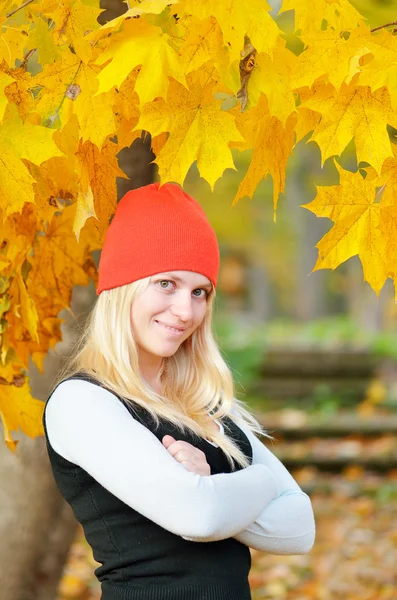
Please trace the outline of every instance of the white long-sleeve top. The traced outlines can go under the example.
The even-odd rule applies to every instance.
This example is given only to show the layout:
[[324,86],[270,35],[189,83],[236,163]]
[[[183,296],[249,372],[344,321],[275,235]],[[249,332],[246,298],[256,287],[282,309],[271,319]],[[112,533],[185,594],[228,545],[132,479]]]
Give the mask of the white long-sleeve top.
[[50,444],[62,457],[84,469],[105,488],[129,506],[169,531],[191,541],[208,542],[233,537],[252,548],[277,554],[297,554],[309,552],[314,542],[315,525],[311,502],[287,470],[237,416],[232,417],[249,439],[253,452],[253,465],[235,472],[204,476],[188,471],[174,459],[160,441],[143,425],[137,421],[113,393],[85,380],[67,380],[58,386],[47,403],[45,414],[45,421]]

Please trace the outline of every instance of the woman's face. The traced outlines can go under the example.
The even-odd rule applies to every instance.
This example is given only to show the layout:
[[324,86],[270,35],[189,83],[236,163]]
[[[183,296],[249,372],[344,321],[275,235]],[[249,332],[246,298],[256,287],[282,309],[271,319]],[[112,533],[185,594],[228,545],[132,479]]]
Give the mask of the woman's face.
[[131,309],[131,322],[134,338],[137,344],[140,358],[168,357],[173,355],[184,341],[193,333],[203,320],[207,309],[207,297],[212,288],[210,280],[205,276],[195,272],[178,270],[154,275],[150,278],[150,282],[146,290],[134,299]]

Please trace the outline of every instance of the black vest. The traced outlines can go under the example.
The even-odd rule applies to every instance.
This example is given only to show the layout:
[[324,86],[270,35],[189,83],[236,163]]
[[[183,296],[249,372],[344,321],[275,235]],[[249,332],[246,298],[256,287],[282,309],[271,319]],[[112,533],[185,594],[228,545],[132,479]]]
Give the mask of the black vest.
[[[102,486],[85,470],[63,458],[50,445],[43,414],[43,421],[49,457],[57,486],[65,499],[72,507],[75,517],[82,525],[85,536],[92,549],[95,560],[102,564],[94,571],[102,587],[102,600],[251,600],[248,581],[251,559],[249,548],[232,538],[214,542],[192,542],[170,532],[145,517],[121,501]],[[135,418],[145,426],[161,441],[164,435],[169,434],[178,440],[184,440],[201,449],[206,455],[212,474],[232,472],[223,451],[192,433],[183,434],[168,421],[161,419],[157,429],[150,414],[136,404],[133,410],[123,399],[119,398]],[[225,432],[234,439],[251,463],[252,459],[252,449],[248,439],[239,427],[226,416],[223,420]],[[69,379],[84,379],[98,385],[99,383],[83,374],[76,374]]]

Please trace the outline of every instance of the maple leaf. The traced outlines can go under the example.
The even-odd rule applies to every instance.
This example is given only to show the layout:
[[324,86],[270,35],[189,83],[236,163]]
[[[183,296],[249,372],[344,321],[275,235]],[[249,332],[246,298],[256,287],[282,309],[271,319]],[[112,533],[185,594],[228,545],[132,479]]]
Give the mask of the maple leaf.
[[87,36],[92,42],[97,41],[113,32],[120,30],[125,21],[134,18],[147,14],[158,15],[164,11],[167,6],[171,6],[179,1],[177,0],[130,0],[128,4],[130,8],[123,14],[109,21],[96,31],[91,33]]
[[53,33],[53,29],[50,25],[51,22],[45,18],[41,14],[34,17],[33,20],[35,26],[30,36],[32,47],[37,48],[38,58],[38,62],[42,65],[52,63],[60,59],[62,54],[62,53],[57,44],[57,40]]
[[139,72],[139,68],[135,68],[128,76],[121,85],[115,95],[115,100],[113,106],[114,115],[116,126],[117,144],[120,148],[129,147],[136,138],[140,135],[140,131],[134,130],[138,122],[140,113],[138,108],[139,104],[139,99],[135,91],[135,86],[136,78]]
[[53,36],[59,45],[72,45],[74,52],[78,58],[87,63],[92,57],[92,47],[89,40],[85,37],[87,33],[92,31],[100,27],[97,19],[101,11],[99,7],[92,6],[79,0],[74,0],[66,2],[55,2],[52,10],[47,8],[45,15],[53,20],[55,25],[52,31]]
[[388,270],[385,258],[386,242],[380,231],[381,212],[382,208],[380,203],[376,202],[377,186],[377,180],[368,180],[362,176],[360,172],[354,173],[344,170],[336,164],[340,178],[340,184],[336,186],[317,187],[317,197],[310,203],[302,206],[313,212],[316,216],[329,218],[334,222],[334,226],[320,241],[317,245],[319,255],[313,271],[322,268],[334,269],[353,256],[358,255],[362,263],[365,279],[378,294],[388,276]]
[[7,97],[4,92],[5,88],[14,81],[14,79],[6,73],[0,71],[0,122],[3,118],[5,109],[7,105],[8,101]]
[[66,157],[54,157],[44,162],[39,166],[27,163],[27,167],[34,180],[33,186],[35,207],[41,226],[45,228],[56,212],[62,209],[62,205],[72,201],[78,196],[79,190],[79,182],[78,175],[75,170],[75,162]]
[[16,69],[12,71],[15,80],[6,87],[4,92],[10,105],[15,105],[23,122],[26,120],[32,124],[41,124],[41,120],[36,118],[36,116],[33,112],[34,104],[34,99],[29,88],[30,79],[30,75],[28,76],[24,73],[22,69]]
[[392,153],[391,146],[387,130],[387,124],[397,127],[397,116],[393,111],[390,105],[390,94],[386,88],[382,88],[372,93],[368,87],[356,86],[353,81],[349,86],[343,83],[339,92],[335,92],[332,86],[314,86],[314,92],[312,97],[304,101],[302,105],[322,114],[322,119],[316,126],[311,137],[318,145],[321,151],[323,164],[328,157],[341,154],[354,136],[358,161],[369,162],[379,174],[383,163]]
[[235,168],[229,146],[229,140],[244,141],[234,123],[233,115],[219,110],[219,102],[214,100],[213,93],[216,82],[205,71],[198,71],[187,76],[189,91],[176,81],[171,79],[167,101],[161,98],[144,106],[137,127],[145,130],[156,136],[166,131],[170,133],[170,137],[156,158],[162,182],[173,181],[182,184],[192,163],[196,160],[201,176],[205,178],[213,189],[215,182],[223,173],[226,168]]
[[[38,335],[37,331],[38,323],[38,317],[36,308],[33,300],[28,294],[25,282],[20,274],[16,273],[13,279],[13,281],[16,285],[18,289],[18,294],[19,298],[14,303],[14,310],[16,310],[20,313],[21,319],[28,332],[33,340],[38,341]],[[11,288],[10,290],[10,296],[11,294]]]
[[58,114],[62,123],[68,122],[74,113],[77,116],[83,141],[89,140],[99,147],[103,144],[108,135],[113,134],[115,127],[113,109],[115,92],[113,90],[104,94],[95,94],[98,90],[99,84],[97,78],[97,74],[101,69],[94,65],[86,65],[82,63],[75,78],[74,83],[78,87],[76,96],[71,98],[66,97],[63,102]]
[[44,434],[41,421],[45,403],[32,397],[28,383],[25,383],[22,387],[17,387],[14,385],[1,385],[0,404],[0,414],[2,418],[4,427],[5,441],[10,450],[15,451],[17,443],[13,439],[11,435],[11,430],[16,431],[20,428],[26,435],[33,438]]
[[265,0],[252,0],[248,2],[241,2],[234,0],[225,0],[221,2],[198,2],[194,0],[184,0],[183,5],[184,11],[195,16],[200,20],[212,16],[216,18],[222,29],[224,43],[228,46],[230,54],[230,61],[240,60],[245,44],[245,36],[249,37],[251,42],[258,52],[271,53],[281,32],[276,23],[269,14],[270,8]]
[[[364,64],[360,65],[360,84],[368,86],[373,92],[382,87],[387,87],[391,97],[391,103],[395,112],[397,109],[397,99],[396,101],[397,87],[396,81],[397,73],[397,41],[396,37],[386,30],[383,30],[375,35],[370,35],[367,43],[369,50],[372,54],[372,60],[367,60]],[[363,35],[364,25],[359,30],[351,32],[353,38]]]
[[[182,25],[186,31],[183,44],[180,46],[179,51],[180,70],[181,74],[186,74],[199,69],[207,63],[211,63],[215,64],[219,71],[220,66],[219,59],[224,56],[223,47],[222,32],[217,21],[214,17],[210,17],[201,21],[186,15],[182,21]],[[186,81],[179,80],[186,85]],[[172,74],[176,79],[180,79]]]
[[295,14],[295,30],[301,30],[303,39],[307,33],[309,34],[322,28],[323,21],[327,22],[328,28],[331,28],[338,32],[352,29],[362,22],[363,17],[348,0],[313,0],[309,3],[304,0],[283,0],[279,14],[288,10],[293,10]]
[[0,62],[5,61],[10,68],[14,67],[16,62],[19,58],[21,61],[24,57],[24,53],[27,43],[27,38],[22,31],[8,23],[3,23],[0,39]]
[[29,87],[35,86],[41,88],[37,96],[35,106],[35,110],[41,115],[44,120],[51,124],[55,121],[66,97],[65,95],[69,86],[75,83],[79,71],[83,62],[68,49],[62,52],[62,58],[53,64],[44,65],[43,70],[32,78]]
[[249,99],[248,108],[257,104],[262,92],[266,95],[268,102],[269,113],[277,118],[284,126],[290,114],[296,111],[293,89],[295,86],[291,85],[291,80],[297,67],[297,57],[289,50],[285,46],[285,42],[280,39],[271,56],[264,54],[257,54],[255,58],[256,66],[251,75],[248,85],[248,93]]
[[[108,60],[112,61],[104,67],[98,76],[99,86],[98,92],[104,92],[110,90],[113,86],[119,87],[133,69],[138,65],[142,65],[135,86],[135,90],[139,97],[141,104],[148,102],[159,96],[166,97],[169,83],[168,76],[171,75],[175,78],[184,80],[182,69],[177,49],[180,43],[174,35],[170,35],[161,28],[142,19],[132,19],[125,22],[122,32],[114,36],[111,43],[97,59],[97,64],[105,64]],[[127,62],[126,56],[131,57]]]
[[0,145],[2,149],[0,157],[0,205],[4,210],[4,216],[7,216],[13,212],[21,210],[25,202],[34,202],[34,196],[32,187],[33,179],[25,166],[21,163],[21,159],[27,159],[33,163],[38,164],[53,156],[58,156],[62,154],[52,139],[53,132],[43,127],[22,122],[15,107],[9,105],[8,116],[0,125]]
[[291,75],[291,87],[298,88],[306,86],[311,87],[316,79],[326,75],[328,81],[338,90],[343,82],[349,83],[354,75],[360,72],[359,59],[369,53],[368,44],[371,35],[368,29],[359,36],[350,36],[346,41],[339,32],[332,29],[313,31],[305,36],[305,43],[306,47],[297,58],[294,70]]
[[[80,142],[79,148],[76,154],[77,164],[76,169],[79,175],[79,179],[85,181],[86,193],[90,194],[89,187],[92,192],[94,200],[94,206],[89,206],[88,209],[84,206],[78,209],[84,214],[85,213],[89,217],[89,211],[94,211],[97,219],[91,219],[90,227],[95,230],[99,246],[103,242],[104,236],[110,221],[111,216],[114,214],[117,204],[117,198],[116,177],[126,177],[125,173],[119,168],[117,160],[117,153],[119,149],[116,144],[108,140],[100,150],[93,144],[88,141],[84,143]],[[79,197],[79,201],[85,203],[87,199]],[[77,225],[75,220],[74,227],[77,233]],[[81,217],[77,217],[81,220],[77,221],[81,225],[82,221]]]
[[273,177],[273,197],[274,209],[276,210],[279,194],[284,190],[286,165],[294,143],[293,131],[296,118],[293,114],[287,121],[285,128],[279,120],[269,114],[266,98],[262,94],[258,106],[238,116],[236,120],[237,126],[248,142],[239,149],[253,148],[252,158],[247,172],[239,187],[233,202],[233,206],[244,196],[252,197],[255,190],[260,181],[269,174]]
[[397,213],[396,201],[397,193],[397,144],[392,144],[392,148],[393,156],[386,159],[383,165],[381,175],[378,177],[374,169],[369,166],[366,170],[367,174],[367,179],[374,182],[378,189],[377,194],[382,194],[380,203],[381,207],[380,223],[379,227],[381,236],[384,241],[386,246],[385,253],[385,259],[389,272],[389,276],[394,279],[397,300]]
[[56,302],[61,309],[70,306],[71,294],[74,285],[88,285],[88,273],[92,273],[93,265],[93,260],[90,253],[95,248],[95,244],[89,245],[82,232],[78,243],[73,230],[73,225],[75,217],[76,204],[64,208],[61,214],[55,214],[43,235],[37,237],[34,249],[34,257],[31,258],[32,268],[28,275],[27,286],[34,288],[36,297],[41,298],[48,296],[52,297],[52,302]]

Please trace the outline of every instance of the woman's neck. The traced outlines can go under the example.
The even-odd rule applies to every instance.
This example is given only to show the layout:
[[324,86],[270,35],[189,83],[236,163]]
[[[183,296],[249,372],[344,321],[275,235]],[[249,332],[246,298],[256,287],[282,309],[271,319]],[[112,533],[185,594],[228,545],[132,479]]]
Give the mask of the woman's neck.
[[140,359],[139,364],[140,373],[142,377],[152,390],[156,393],[161,394],[162,387],[162,383],[160,378],[161,366],[161,362],[155,362],[141,361]]

